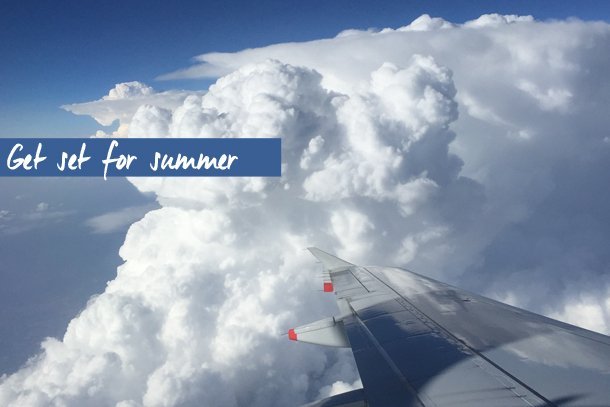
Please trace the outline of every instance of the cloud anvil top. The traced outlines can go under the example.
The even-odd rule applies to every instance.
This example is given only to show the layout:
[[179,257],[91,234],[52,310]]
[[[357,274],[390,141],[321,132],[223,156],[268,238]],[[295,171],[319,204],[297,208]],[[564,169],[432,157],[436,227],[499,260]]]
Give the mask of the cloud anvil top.
[[0,176],[104,176],[127,176],[134,177],[157,176],[247,176],[276,177],[281,175],[281,138],[141,138],[119,139],[102,138],[94,139],[61,138],[53,139],[33,139],[0,139]]

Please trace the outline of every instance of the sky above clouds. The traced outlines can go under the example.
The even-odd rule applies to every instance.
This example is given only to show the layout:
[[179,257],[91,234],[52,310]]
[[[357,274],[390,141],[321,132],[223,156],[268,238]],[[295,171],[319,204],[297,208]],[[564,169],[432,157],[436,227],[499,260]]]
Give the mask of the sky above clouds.
[[[487,2],[432,0],[384,1],[383,7],[374,2],[359,0],[288,2],[277,0],[246,2],[239,0],[187,0],[176,2],[133,0],[128,2],[113,0],[101,3],[68,0],[61,5],[26,0],[22,1],[4,1],[0,7],[0,75],[2,79],[0,97],[0,137],[65,136],[72,137],[96,132],[97,126],[92,120],[71,115],[59,109],[61,105],[91,100],[104,94],[116,83],[138,80],[150,84],[158,75],[184,67],[193,56],[206,52],[222,51],[229,52],[281,42],[301,41],[332,37],[342,30],[393,27],[402,26],[425,13],[459,23],[490,13],[533,15],[540,19],[577,17],[586,20],[609,20],[610,10],[605,0],[558,1],[502,0]],[[159,90],[182,88],[200,90],[210,85],[209,81],[176,81],[156,84]]]
[[[304,33],[306,41],[237,45],[228,52],[204,52],[183,66],[157,66],[157,72],[106,86],[87,102],[61,101],[65,111],[92,117],[97,123],[87,134],[139,137],[282,137],[284,169],[281,179],[128,179],[137,190],[154,196],[159,206],[135,201],[88,217],[82,224],[97,237],[130,226],[119,252],[123,262],[115,276],[67,326],[63,336],[43,340],[40,352],[21,369],[0,378],[0,405],[171,405],[276,406],[296,405],[349,387],[358,380],[350,352],[291,343],[282,335],[288,328],[335,313],[334,301],[320,292],[319,267],[303,249],[314,244],[354,262],[403,266],[474,291],[601,332],[610,333],[610,259],[607,249],[610,233],[608,178],[610,163],[609,102],[610,24],[577,20],[537,21],[528,16],[490,14],[465,18],[453,8],[440,18],[423,15],[401,21],[349,27],[337,22],[334,32]],[[39,201],[24,218],[59,212],[54,205]],[[0,211],[0,233],[11,225],[13,210]],[[193,90],[171,89],[191,80]]]

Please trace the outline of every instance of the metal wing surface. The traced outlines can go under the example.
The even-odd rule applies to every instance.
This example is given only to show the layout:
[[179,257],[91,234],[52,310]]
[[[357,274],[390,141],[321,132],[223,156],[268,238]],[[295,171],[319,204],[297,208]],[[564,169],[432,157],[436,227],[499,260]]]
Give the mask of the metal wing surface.
[[311,406],[366,406],[381,407],[404,406],[448,407],[509,406],[610,406],[610,337],[560,322],[471,293],[403,269],[382,267],[364,267],[355,265],[315,248],[309,248],[323,265],[326,274],[325,291],[334,292],[340,312],[337,316],[290,330],[289,335],[292,340],[335,346],[351,346],[364,389],[317,402]]

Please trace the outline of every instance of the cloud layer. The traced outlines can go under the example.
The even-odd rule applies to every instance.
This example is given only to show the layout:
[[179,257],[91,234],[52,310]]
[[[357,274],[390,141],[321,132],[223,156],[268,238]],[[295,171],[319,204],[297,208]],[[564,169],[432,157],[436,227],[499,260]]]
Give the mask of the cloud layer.
[[405,27],[377,31],[345,31],[335,38],[303,43],[281,44],[229,54],[207,54],[197,58],[203,63],[165,77],[223,76],[205,93],[157,92],[140,83],[119,84],[102,100],[66,107],[77,114],[90,114],[104,125],[119,119],[121,134],[132,137],[282,137],[284,166],[282,179],[225,179],[136,178],[129,180],[141,191],[155,193],[161,206],[131,226],[120,254],[125,261],[103,294],[91,299],[85,310],[71,322],[62,340],[48,339],[24,368],[0,381],[0,405],[143,405],[276,406],[295,405],[352,385],[357,379],[350,353],[290,343],[281,335],[290,326],[329,315],[335,311],[332,298],[319,293],[318,268],[302,249],[314,243],[356,262],[402,265],[483,293],[602,331],[608,331],[609,218],[610,196],[607,186],[610,157],[607,72],[610,25],[577,21],[537,22],[529,17],[488,15],[460,26],[424,15]]

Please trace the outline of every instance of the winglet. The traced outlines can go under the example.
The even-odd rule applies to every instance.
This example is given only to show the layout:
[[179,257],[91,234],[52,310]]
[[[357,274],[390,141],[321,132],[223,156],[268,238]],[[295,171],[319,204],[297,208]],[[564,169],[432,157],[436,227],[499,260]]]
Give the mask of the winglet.
[[288,330],[288,336],[289,340],[334,347],[350,347],[342,320],[330,317],[302,326]]
[[353,266],[353,264],[339,258],[326,252],[314,247],[311,247],[307,249],[322,263],[325,270],[330,270],[338,268],[348,267]]

